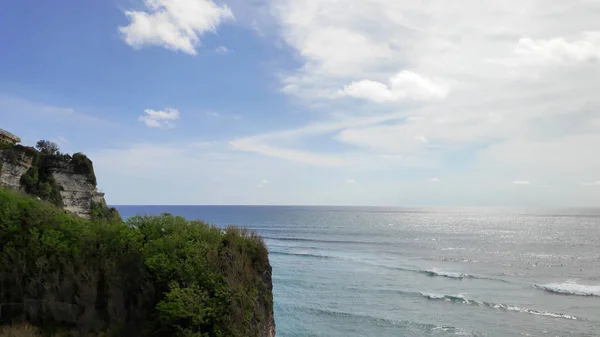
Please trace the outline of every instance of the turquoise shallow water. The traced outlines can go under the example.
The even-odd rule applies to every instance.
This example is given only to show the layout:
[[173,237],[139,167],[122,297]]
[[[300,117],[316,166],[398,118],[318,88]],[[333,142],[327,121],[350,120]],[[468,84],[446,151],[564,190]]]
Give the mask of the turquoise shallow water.
[[600,336],[600,210],[521,210],[438,208],[267,207],[231,206],[118,206],[122,215],[170,213],[192,219],[201,219],[220,226],[234,224],[254,229],[263,235],[269,248],[273,273],[277,337],[321,336]]

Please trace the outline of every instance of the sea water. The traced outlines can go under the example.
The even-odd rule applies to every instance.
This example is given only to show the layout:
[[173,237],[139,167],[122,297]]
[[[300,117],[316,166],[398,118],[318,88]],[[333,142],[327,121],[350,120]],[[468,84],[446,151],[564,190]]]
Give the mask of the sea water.
[[122,216],[169,213],[222,226],[233,224],[254,229],[266,239],[273,271],[275,319],[278,337],[321,336],[328,337],[379,336],[600,336],[600,210],[589,209],[541,210],[521,210],[462,208],[273,207],[245,206],[118,206]]

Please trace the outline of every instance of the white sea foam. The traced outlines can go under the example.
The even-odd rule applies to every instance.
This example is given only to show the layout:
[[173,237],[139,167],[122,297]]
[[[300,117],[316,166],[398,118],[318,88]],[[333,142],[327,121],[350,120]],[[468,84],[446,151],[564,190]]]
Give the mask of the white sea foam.
[[568,281],[563,283],[552,283],[540,285],[538,284],[534,284],[534,287],[542,289],[549,292],[568,295],[589,296],[600,296],[600,285],[595,286],[591,285],[586,285],[578,284],[572,281]]
[[428,293],[420,293],[424,297],[433,300],[439,300],[456,303],[474,305],[509,311],[529,314],[548,317],[578,320],[579,318],[567,314],[550,312],[518,307],[519,306],[510,305],[499,303],[493,303],[469,299],[462,294],[454,295],[448,295]]
[[424,274],[431,276],[438,276],[457,279],[468,278],[479,278],[479,277],[471,275],[465,273],[453,272],[444,271],[435,269],[433,269],[429,270],[423,271]]

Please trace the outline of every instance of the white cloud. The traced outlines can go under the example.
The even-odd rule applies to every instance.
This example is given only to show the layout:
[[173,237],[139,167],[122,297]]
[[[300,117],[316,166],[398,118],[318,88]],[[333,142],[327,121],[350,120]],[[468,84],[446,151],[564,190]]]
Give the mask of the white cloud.
[[526,180],[517,180],[512,182],[514,183],[512,184],[517,185],[531,185],[531,182]]
[[348,179],[344,182],[347,184],[355,184],[356,182],[356,180],[352,179]]
[[[336,132],[330,139],[360,153],[427,160],[440,156],[451,158],[454,151],[471,154],[475,169],[511,170],[515,174],[537,172],[544,163],[563,163],[544,168],[543,175],[557,174],[567,168],[578,173],[595,169],[600,161],[589,155],[594,140],[600,133],[593,125],[600,126],[600,103],[595,99],[600,81],[600,68],[590,63],[600,45],[595,30],[600,3],[580,0],[563,3],[522,2],[512,0],[487,4],[474,0],[445,1],[437,0],[426,3],[368,0],[359,3],[349,0],[333,2],[322,0],[274,0],[272,7],[281,27],[280,35],[302,61],[302,65],[282,78],[283,92],[300,96],[307,105],[323,111],[341,111],[336,130],[315,128],[316,122],[297,128],[294,150],[304,157],[321,154],[300,146],[306,138]],[[508,64],[488,61],[509,55],[537,59],[548,53],[551,61],[565,60],[574,66],[567,68],[550,67],[537,69],[531,80]],[[357,117],[393,115],[393,119],[353,125],[342,122]],[[259,139],[262,146],[282,147],[281,137]],[[363,104],[352,104],[342,97],[367,99]],[[426,99],[408,100],[400,98],[446,98],[442,101]],[[387,105],[368,104],[386,101]]]
[[221,116],[220,113],[213,111],[208,111],[205,113],[207,116],[214,117],[219,117]]
[[413,100],[428,100],[444,98],[448,93],[448,89],[442,85],[411,71],[402,71],[395,75],[389,80],[390,84],[388,85],[376,81],[366,80],[356,81],[346,85],[343,89],[338,91],[339,96],[347,96],[370,100],[378,103],[389,102],[393,102],[410,99]]
[[435,177],[434,177],[430,179],[430,182],[435,183],[437,183],[441,181],[439,178]]
[[[577,197],[584,189],[577,189],[572,177],[593,177],[600,169],[600,157],[593,152],[600,140],[600,102],[596,97],[600,85],[599,48],[597,14],[600,10],[600,2],[585,0],[553,2],[511,0],[489,3],[473,0],[415,2],[375,0],[356,1],[298,0],[274,0],[268,2],[276,18],[279,37],[294,53],[301,66],[281,71],[281,91],[296,98],[294,103],[306,108],[306,124],[232,140],[235,149],[294,162],[326,167],[337,172],[378,170],[370,178],[398,169],[420,167],[441,171],[449,165],[458,176],[453,179],[444,174],[444,186],[453,186],[466,194],[476,175],[487,184],[508,192],[514,177],[535,177],[535,187],[548,180],[554,183],[542,193],[538,188],[522,190],[541,202],[551,200],[558,188],[572,188],[576,202],[594,202],[590,191]],[[416,179],[422,185],[429,181]]]
[[600,181],[594,181],[590,182],[582,182],[581,185],[586,186],[600,186]]
[[510,57],[503,61],[508,65],[516,66],[521,65],[567,65],[581,63],[597,63],[600,59],[600,31],[587,31],[580,34],[578,38],[568,39],[561,37],[555,37],[547,39],[535,39],[528,37],[524,37],[519,40]]
[[129,45],[135,48],[140,48],[146,46],[161,46],[170,50],[179,51],[192,55],[197,55],[196,47],[200,45],[200,37],[207,32],[215,32],[222,21],[234,19],[233,13],[227,5],[219,6],[211,0],[144,0],[145,11],[124,11],[130,21],[129,25],[118,28],[124,41]]
[[336,155],[329,156],[329,155],[313,153],[308,151],[296,150],[288,149],[269,145],[258,139],[246,138],[242,139],[237,139],[230,142],[231,147],[236,150],[256,152],[257,153],[265,156],[278,158],[301,163],[319,166],[340,166],[344,165],[345,161],[343,157]]
[[171,128],[175,127],[175,121],[180,120],[180,114],[178,110],[170,108],[166,108],[165,110],[156,110],[148,109],[144,110],[145,115],[139,117],[139,121],[144,122],[148,127],[155,128],[159,128],[166,127]]
[[253,19],[251,23],[251,26],[252,28],[259,36],[264,37],[265,35],[261,28],[260,27],[257,20],[255,19]]
[[218,46],[215,50],[216,53],[223,55],[228,53],[229,51],[229,49],[225,46]]

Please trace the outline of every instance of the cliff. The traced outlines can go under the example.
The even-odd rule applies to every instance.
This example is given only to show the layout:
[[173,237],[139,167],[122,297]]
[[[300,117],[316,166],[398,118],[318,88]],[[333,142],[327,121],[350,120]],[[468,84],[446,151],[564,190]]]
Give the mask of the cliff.
[[141,216],[109,222],[87,220],[70,214],[50,204],[8,189],[0,188],[0,332],[3,324],[28,324],[45,336],[190,336],[275,337],[271,272],[267,250],[261,238],[252,232],[232,227],[224,229],[166,214],[154,217]]
[[78,153],[72,156],[58,153],[44,153],[33,148],[10,144],[3,144],[0,154],[0,186],[24,192],[51,202],[78,216],[88,219],[92,216],[93,203],[100,203],[103,207],[107,207],[104,195],[98,192],[92,162],[85,155]]
[[123,221],[116,210],[108,208],[103,193],[98,192],[92,162],[80,152],[72,155],[61,154],[55,144],[38,142],[38,150],[5,141],[0,142],[0,335],[31,336],[192,336],[275,337],[271,268],[266,247],[261,237],[250,231],[233,227],[224,229],[166,214],[155,217],[134,217]]

